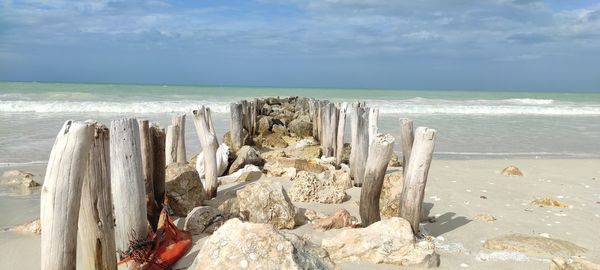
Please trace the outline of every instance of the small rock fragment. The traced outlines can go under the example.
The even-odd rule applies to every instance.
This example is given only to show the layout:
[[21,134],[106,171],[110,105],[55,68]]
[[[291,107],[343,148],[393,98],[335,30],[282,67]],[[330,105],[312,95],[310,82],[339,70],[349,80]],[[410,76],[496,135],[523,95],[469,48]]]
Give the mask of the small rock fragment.
[[546,198],[548,197],[544,198],[539,198],[534,200],[530,202],[530,204],[539,206],[540,207],[549,206],[551,207],[566,208],[569,206],[557,200],[550,198]]
[[523,174],[520,169],[515,166],[511,165],[502,170],[501,174],[507,176],[523,176]]

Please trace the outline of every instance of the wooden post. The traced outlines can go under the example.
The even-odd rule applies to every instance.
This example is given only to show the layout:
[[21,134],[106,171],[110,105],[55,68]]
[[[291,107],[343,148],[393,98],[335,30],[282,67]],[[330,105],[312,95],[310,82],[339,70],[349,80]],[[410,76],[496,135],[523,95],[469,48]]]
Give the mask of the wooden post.
[[168,127],[167,125],[167,130],[165,146],[165,165],[167,166],[173,163],[177,163],[177,151],[179,131],[179,127],[175,125],[169,125]]
[[421,210],[428,173],[432,158],[435,142],[436,130],[424,127],[418,127],[415,132],[415,138],[409,162],[401,196],[400,205],[400,216],[408,221],[411,225],[414,233],[418,233],[421,214]]
[[243,139],[243,124],[244,126],[243,118],[244,120],[243,111],[243,105],[239,103],[231,103],[230,106],[230,133],[229,133],[232,145],[233,152],[237,152],[244,144]]
[[361,192],[359,209],[362,225],[365,227],[380,220],[380,216],[379,201],[385,174],[393,149],[394,137],[389,134],[384,135],[378,134],[374,137],[369,149],[368,158],[366,163],[364,175],[364,182]]
[[139,128],[141,151],[145,189],[146,206],[147,210],[147,216],[149,223],[155,232],[161,208],[159,206],[156,202],[154,195],[154,160],[153,139],[148,120],[139,120],[138,122]]
[[157,123],[153,123],[153,124],[150,128],[152,139],[153,156],[154,160],[153,171],[153,185],[154,197],[157,205],[161,206],[164,200],[165,186],[165,132]]
[[257,108],[257,103],[258,103],[257,99],[255,99],[251,102],[250,107],[250,129],[249,131],[248,129],[249,139],[253,138],[256,130]]
[[115,230],[117,252],[122,253],[126,252],[129,248],[131,242],[134,242],[146,240],[147,234],[147,215],[145,199],[145,189],[138,122],[134,119],[130,118],[112,121],[110,129],[110,149],[111,171],[111,184],[114,207],[114,212],[116,225]]
[[314,139],[318,140],[318,116],[319,118],[318,112],[319,108],[318,107],[318,100],[311,99],[310,104],[311,115],[312,125],[312,134]]
[[176,162],[185,164],[187,161],[185,142],[185,129],[186,115],[184,114],[180,114],[175,116],[172,120],[172,125],[177,126],[178,126],[177,146],[176,157]]
[[214,126],[212,119],[212,115],[211,111],[209,107],[205,107],[205,117],[208,124],[208,126],[210,133],[214,136],[218,147],[218,140]]
[[369,135],[369,144],[371,143],[378,132],[378,124],[379,110],[375,108],[370,108],[368,116],[369,121],[368,125]]
[[350,164],[350,173],[354,180],[354,185],[358,187],[362,186],[364,176],[364,172],[369,148],[369,138],[368,129],[367,108],[366,108],[359,105],[354,108],[352,123],[352,136],[354,140],[351,151]]
[[315,137],[322,145],[322,119],[323,105],[326,104],[322,101],[318,100],[316,110],[317,108],[317,117],[316,121],[317,127],[317,133]]
[[113,207],[111,194],[110,175],[110,167],[109,132],[107,127],[97,122],[89,121],[88,123],[95,125],[95,135],[87,161],[88,166],[84,176],[80,210],[79,227],[79,237],[82,255],[84,269],[111,270],[117,270],[117,264],[114,227]]
[[403,174],[406,178],[406,174],[414,140],[413,121],[409,119],[404,118],[400,120],[401,122],[401,137],[403,157]]
[[337,133],[336,160],[336,165],[339,167],[342,162],[342,158],[344,145],[344,136],[345,128],[346,116],[347,108],[348,104],[344,101],[340,106],[338,121]]
[[321,121],[322,130],[321,133],[321,143],[323,154],[323,156],[328,157],[334,156],[335,154],[334,148],[336,131],[334,126],[336,125],[334,113],[335,114],[336,111],[334,103],[327,102],[322,106]]
[[205,189],[207,194],[206,198],[210,199],[216,197],[218,185],[217,176],[217,169],[216,152],[218,147],[218,143],[215,136],[208,125],[211,122],[210,115],[208,115],[208,109],[203,106],[198,110],[193,110],[194,122],[199,140],[204,154],[204,161],[205,181],[206,185]]
[[94,134],[94,126],[87,123],[69,121],[65,122],[58,134],[51,152],[41,193],[40,208],[41,232],[41,270],[48,270],[76,270],[76,263],[77,233],[83,181],[86,170],[88,157]]

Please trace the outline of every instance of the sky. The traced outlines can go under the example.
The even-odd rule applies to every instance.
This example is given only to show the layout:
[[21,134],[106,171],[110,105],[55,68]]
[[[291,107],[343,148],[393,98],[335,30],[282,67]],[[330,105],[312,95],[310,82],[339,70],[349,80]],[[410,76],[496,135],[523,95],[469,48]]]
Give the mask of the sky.
[[61,0],[0,0],[0,80],[222,85],[297,87],[378,88],[446,90],[583,91],[600,91],[600,0],[554,0],[550,1],[524,0],[249,0],[242,1],[210,0],[182,1],[152,0],[83,0],[79,1]]

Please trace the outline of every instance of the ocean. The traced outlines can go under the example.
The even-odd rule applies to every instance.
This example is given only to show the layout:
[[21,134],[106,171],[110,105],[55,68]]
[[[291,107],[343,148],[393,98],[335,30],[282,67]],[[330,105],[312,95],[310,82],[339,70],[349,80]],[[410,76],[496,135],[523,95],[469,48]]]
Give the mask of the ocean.
[[[78,120],[95,119],[110,125],[110,120],[126,117],[137,117],[159,122],[164,127],[170,123],[171,116],[177,113],[188,112],[201,105],[208,105],[214,113],[213,117],[219,137],[228,130],[228,106],[230,102],[247,98],[270,96],[304,96],[335,101],[348,101],[363,100],[370,106],[380,109],[379,127],[381,132],[390,133],[399,140],[399,117],[413,118],[415,126],[426,126],[439,130],[435,153],[436,158],[444,159],[523,158],[600,158],[600,93],[570,93],[463,91],[427,91],[359,89],[284,88],[154,85],[46,83],[30,82],[0,82],[0,167],[46,164],[56,134],[65,120],[71,119]],[[192,122],[188,119],[186,133],[186,143],[190,154],[200,152],[199,145]],[[401,151],[397,142],[395,151]]]

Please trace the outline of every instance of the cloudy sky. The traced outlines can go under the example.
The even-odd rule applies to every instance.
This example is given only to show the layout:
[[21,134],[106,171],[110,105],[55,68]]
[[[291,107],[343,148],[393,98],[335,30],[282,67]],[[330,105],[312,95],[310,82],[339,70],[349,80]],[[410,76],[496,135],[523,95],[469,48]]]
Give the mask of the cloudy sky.
[[212,0],[178,1],[157,0],[141,1],[0,0],[0,80],[98,82],[227,85],[434,89],[562,91],[600,91],[600,1],[576,0],[369,0],[242,0],[236,1]]

